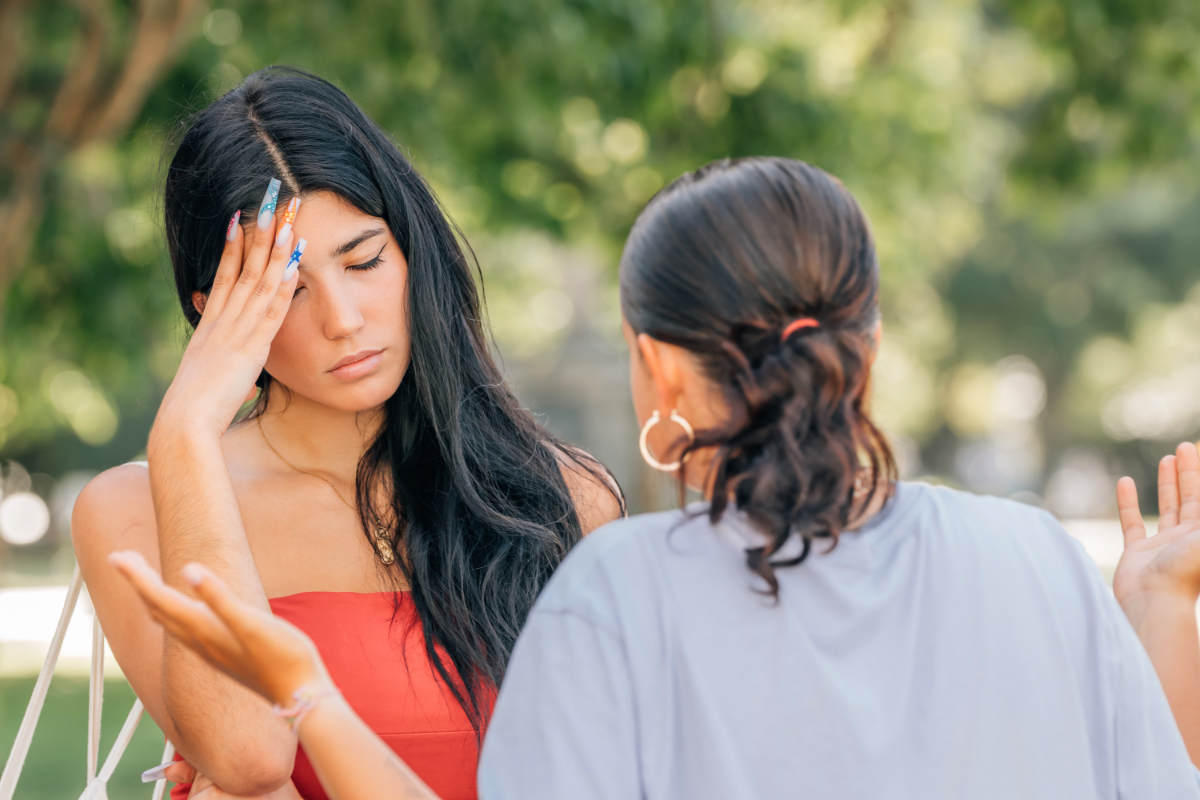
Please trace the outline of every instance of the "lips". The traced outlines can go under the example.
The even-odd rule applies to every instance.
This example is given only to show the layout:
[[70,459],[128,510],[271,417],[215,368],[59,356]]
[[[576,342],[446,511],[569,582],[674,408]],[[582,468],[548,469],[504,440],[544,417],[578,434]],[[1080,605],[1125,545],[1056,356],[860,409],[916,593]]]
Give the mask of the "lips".
[[382,360],[382,350],[372,349],[357,352],[343,357],[328,371],[335,376],[344,379],[354,379],[367,374],[374,370]]

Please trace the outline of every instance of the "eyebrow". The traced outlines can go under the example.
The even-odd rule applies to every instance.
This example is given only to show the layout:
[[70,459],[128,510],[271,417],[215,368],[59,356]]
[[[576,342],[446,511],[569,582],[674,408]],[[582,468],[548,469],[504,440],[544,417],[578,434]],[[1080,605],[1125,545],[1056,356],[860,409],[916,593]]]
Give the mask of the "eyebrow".
[[353,250],[363,243],[374,237],[384,233],[384,228],[375,228],[363,232],[354,238],[333,249],[331,256],[336,257],[345,255]]

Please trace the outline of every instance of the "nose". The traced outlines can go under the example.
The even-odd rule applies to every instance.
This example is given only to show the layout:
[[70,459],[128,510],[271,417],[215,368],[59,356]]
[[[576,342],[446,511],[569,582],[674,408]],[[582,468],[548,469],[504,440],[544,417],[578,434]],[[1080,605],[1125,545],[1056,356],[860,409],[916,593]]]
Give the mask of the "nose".
[[332,340],[352,337],[362,329],[364,321],[355,293],[347,286],[343,285],[338,281],[331,281],[320,294],[322,302],[322,324],[324,336]]

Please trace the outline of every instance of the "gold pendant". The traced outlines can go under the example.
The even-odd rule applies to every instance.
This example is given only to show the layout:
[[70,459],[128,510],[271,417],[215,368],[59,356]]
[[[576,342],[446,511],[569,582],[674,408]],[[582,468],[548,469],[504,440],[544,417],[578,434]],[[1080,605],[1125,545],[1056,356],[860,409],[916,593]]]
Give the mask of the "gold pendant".
[[386,537],[387,531],[381,526],[376,529],[374,538],[377,551],[382,564],[389,565],[394,562],[395,558],[393,550]]

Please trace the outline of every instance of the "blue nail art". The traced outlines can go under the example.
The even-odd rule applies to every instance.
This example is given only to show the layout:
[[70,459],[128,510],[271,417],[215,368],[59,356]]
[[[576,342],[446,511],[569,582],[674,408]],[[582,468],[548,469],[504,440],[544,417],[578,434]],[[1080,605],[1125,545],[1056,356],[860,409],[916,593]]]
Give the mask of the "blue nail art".
[[285,282],[291,279],[297,269],[303,253],[307,244],[305,239],[300,239],[295,249],[291,255],[284,271],[282,280]]
[[280,188],[281,184],[280,180],[272,178],[269,184],[260,207],[258,217],[258,227],[265,229],[271,221],[275,212]]

